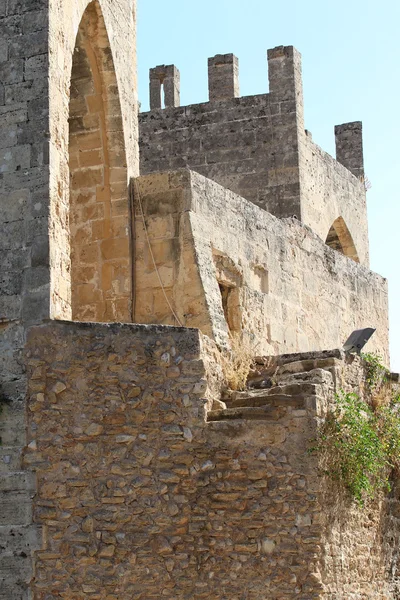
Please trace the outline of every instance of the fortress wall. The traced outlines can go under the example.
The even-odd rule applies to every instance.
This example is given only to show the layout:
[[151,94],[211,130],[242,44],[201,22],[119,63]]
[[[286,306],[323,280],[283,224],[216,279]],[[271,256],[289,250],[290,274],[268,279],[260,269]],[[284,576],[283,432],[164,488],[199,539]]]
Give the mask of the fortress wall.
[[[40,536],[31,523],[31,498],[34,492],[34,482],[28,473],[22,471],[21,452],[25,442],[25,410],[26,378],[23,351],[27,327],[49,317],[70,316],[70,257],[68,215],[69,209],[68,126],[71,67],[78,27],[89,0],[0,0],[0,202],[1,206],[0,271],[0,467],[2,478],[0,520],[0,598],[24,600],[30,597],[27,585],[33,575],[30,569],[31,551],[40,544]],[[119,90],[123,112],[124,132],[116,121],[111,124],[114,145],[129,144],[127,166],[131,176],[136,175],[138,165],[137,136],[137,109],[135,69],[135,6],[133,0],[100,0],[95,7],[103,10],[115,60]],[[125,172],[125,204],[127,209],[127,177]],[[102,51],[107,55],[107,47],[103,44]]]
[[[218,55],[209,60],[209,90],[210,102],[184,107],[170,107],[163,110],[159,108],[160,81],[158,87],[157,103],[154,99],[154,79],[157,69],[151,70],[150,92],[153,110],[139,115],[140,147],[140,174],[186,167],[195,170],[279,217],[296,216],[301,219],[299,176],[298,133],[303,127],[303,105],[300,55],[292,46],[276,48],[268,52],[270,94],[239,98],[238,61],[234,55]],[[165,66],[157,68],[161,72],[165,71]]]
[[[191,208],[191,194],[190,177],[188,171],[159,173],[135,180],[135,235],[134,316],[135,322],[149,324],[156,323],[172,325],[184,324],[190,327],[198,327],[203,333],[212,337],[213,329],[203,285],[197,266],[197,258],[192,231],[188,217],[188,212]],[[141,204],[145,217],[146,231],[143,225]],[[145,230],[150,240],[150,249]]]
[[[194,172],[182,171],[178,173],[148,175],[138,179],[151,245],[156,249],[156,264],[169,294],[172,279],[181,276],[179,289],[170,293],[171,303],[183,325],[198,327],[220,343],[227,343],[229,325],[231,332],[242,331],[252,339],[256,354],[276,354],[341,346],[354,329],[370,326],[377,329],[367,348],[375,350],[388,362],[388,324],[386,280],[327,246],[317,235],[294,219],[280,220],[214,182]],[[148,322],[160,319],[162,323],[176,323],[166,302],[149,255],[147,242],[144,238],[142,218],[137,215],[136,227],[138,239],[142,245],[137,258],[137,295],[140,318]],[[167,247],[174,250],[168,253],[158,249]],[[221,291],[229,296],[224,300]]]
[[[390,514],[382,504],[363,512],[347,504],[339,505],[317,475],[317,459],[304,452],[315,433],[317,420],[333,397],[333,377],[327,370],[317,386],[304,385],[305,408],[299,410],[289,401],[266,420],[205,421],[210,388],[220,386],[214,345],[195,330],[155,326],[88,324],[52,322],[30,330],[27,351],[29,371],[29,447],[25,458],[36,471],[38,490],[34,502],[34,519],[43,526],[44,549],[35,553],[36,578],[31,585],[35,600],[64,596],[82,600],[92,596],[102,600],[211,598],[294,600],[373,597],[382,600],[389,598],[388,573],[392,530],[381,527]],[[341,361],[334,360],[337,379],[361,380],[355,364],[350,377]],[[392,497],[393,516],[399,502]]]
[[300,158],[300,168],[303,222],[307,225],[325,241],[330,228],[336,219],[343,218],[353,239],[360,263],[368,267],[369,263],[369,249],[366,192],[363,176],[354,174],[314,143],[307,134],[299,138]]
[[32,585],[35,600],[42,600],[60,595],[80,600],[92,597],[126,600],[133,598],[212,598],[216,600],[266,597],[278,599],[317,598],[321,585],[316,576],[319,507],[314,493],[315,479],[310,461],[303,460],[304,440],[312,435],[306,416],[288,411],[275,422],[205,423],[205,410],[207,402],[206,341],[194,330],[151,326],[109,325],[54,322],[31,330],[27,358],[31,375],[29,397],[29,464],[37,469],[38,493],[34,502],[34,517],[43,527],[45,548],[35,554],[36,578]]
[[256,96],[235,98],[183,107],[161,109],[139,114],[140,134],[140,174],[188,167],[215,181],[278,216],[287,216],[295,214],[300,218],[298,156],[297,149],[296,128],[293,114],[282,114],[279,100],[268,94]]
[[[325,242],[332,225],[337,218],[343,219],[353,239],[356,251],[345,255],[356,256],[358,261],[368,266],[368,234],[363,162],[362,123],[346,123],[335,127],[337,161],[312,142],[311,135],[304,127],[301,57],[294,47],[276,47],[268,52],[269,94],[239,98],[238,59],[233,55],[218,55],[209,60],[209,103],[179,107],[179,95],[170,93],[179,89],[179,73],[174,65],[163,65],[150,70],[150,89],[151,111],[139,115],[141,174],[186,167],[202,174],[280,218],[294,216],[313,229]],[[163,85],[166,109],[162,109],[161,93]]]
[[[85,195],[93,196],[92,187],[97,194],[97,210],[105,209],[104,223],[91,224],[96,218],[86,216],[85,220],[93,231],[90,240],[85,239],[85,245],[93,244],[87,250],[83,267],[89,272],[95,262],[106,272],[101,283],[96,282],[94,293],[87,292],[89,309],[77,315],[81,318],[89,316],[97,320],[112,320],[118,312],[120,320],[129,320],[126,297],[129,293],[127,279],[129,266],[115,264],[114,271],[119,271],[120,287],[124,288],[120,298],[112,298],[112,287],[106,283],[111,277],[115,288],[118,277],[107,262],[120,259],[114,247],[128,246],[127,236],[116,234],[118,216],[122,214],[128,222],[129,207],[127,183],[129,177],[138,175],[138,140],[136,62],[136,0],[94,0],[75,0],[71,2],[55,0],[50,11],[50,31],[49,40],[50,58],[49,71],[51,91],[49,105],[50,157],[51,172],[50,187],[50,258],[52,267],[51,280],[51,318],[72,318],[71,305],[71,278],[74,279],[74,269],[71,270],[71,242],[78,246],[77,238],[70,240],[69,217],[76,231],[80,224],[75,211],[71,213],[69,167],[73,175],[71,186],[73,190],[71,201],[75,200],[74,195],[80,192],[80,203],[85,205]],[[71,109],[70,96],[71,77],[79,27],[83,16],[87,19],[90,12],[98,15],[97,26],[87,35],[86,46],[92,69],[91,77],[96,81],[97,93],[92,94],[92,103],[102,107],[90,115]],[[85,93],[90,93],[88,82],[84,82],[86,90],[74,85],[72,97],[76,102],[86,103]],[[70,156],[70,133],[85,133],[80,150],[81,162],[76,160],[76,137],[71,135],[72,156]],[[84,160],[83,150],[100,150],[102,159],[91,164]],[[100,303],[104,306],[99,310],[93,297],[104,292],[106,297]],[[79,284],[90,283],[97,278],[79,274]],[[103,144],[99,144],[95,141],[99,127],[102,131]],[[82,119],[74,119],[70,131],[69,118],[78,116]],[[93,206],[80,206],[92,214]],[[125,306],[118,308],[108,306],[119,302]],[[98,247],[102,241],[105,248],[102,252]],[[89,260],[95,253],[96,259]]]
[[48,119],[48,97],[49,93],[47,56],[49,28],[47,2],[34,0],[0,1],[0,258],[0,512],[0,600],[27,600],[29,596],[27,585],[31,577],[31,550],[40,547],[40,534],[32,523],[32,510],[31,499],[34,492],[34,478],[22,471],[21,452],[25,442],[25,410],[26,377],[22,351],[25,340],[25,328],[28,323],[38,322],[49,313],[48,212],[49,162]]

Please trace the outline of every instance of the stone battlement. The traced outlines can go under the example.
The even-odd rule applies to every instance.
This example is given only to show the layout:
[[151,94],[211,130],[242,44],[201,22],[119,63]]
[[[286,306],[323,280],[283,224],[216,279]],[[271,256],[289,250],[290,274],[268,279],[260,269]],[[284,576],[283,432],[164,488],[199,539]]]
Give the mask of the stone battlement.
[[[238,60],[233,54],[219,55],[209,59],[209,102],[179,107],[180,73],[174,65],[160,66],[150,70],[150,111],[139,115],[140,139],[140,166],[142,174],[185,167],[195,170],[280,218],[294,216],[310,227],[324,240],[333,245],[338,236],[352,238],[355,250],[344,240],[335,246],[355,260],[368,265],[368,238],[362,140],[362,124],[358,122],[335,126],[336,160],[320,149],[312,140],[310,133],[305,131],[301,55],[293,46],[281,46],[268,51],[269,93],[245,97],[239,97],[239,74]],[[337,220],[344,218],[346,234],[338,232],[342,225]],[[165,109],[161,109],[163,89]]]

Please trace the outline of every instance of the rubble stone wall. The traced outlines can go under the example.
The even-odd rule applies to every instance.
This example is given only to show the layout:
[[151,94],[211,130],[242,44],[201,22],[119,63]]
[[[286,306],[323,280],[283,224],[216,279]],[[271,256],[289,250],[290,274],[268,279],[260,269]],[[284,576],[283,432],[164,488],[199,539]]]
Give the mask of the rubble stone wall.
[[[217,370],[210,370],[212,343],[194,330],[158,326],[87,324],[54,322],[31,329],[27,350],[30,379],[27,463],[36,470],[37,494],[34,500],[34,518],[43,528],[44,548],[35,553],[35,577],[32,586],[34,600],[50,600],[60,597],[111,599],[149,598],[258,600],[267,597],[273,600],[359,598],[395,599],[384,549],[393,552],[393,520],[382,504],[365,511],[338,504],[334,496],[325,494],[324,482],[317,474],[317,461],[306,452],[319,418],[333,398],[336,370],[345,372],[341,358],[300,357],[281,368],[281,379],[296,381],[301,394],[279,403],[262,418],[206,421],[210,399],[209,390],[218,388]],[[398,500],[392,497],[393,516],[397,514]],[[390,525],[386,530],[380,526],[385,519]]]
[[[384,279],[324,244],[317,235],[294,219],[279,219],[194,171],[149,175],[137,179],[150,242],[161,279],[169,295],[170,303],[183,326],[196,326],[219,343],[226,343],[228,332],[243,331],[251,338],[256,354],[280,354],[284,352],[305,351],[342,345],[353,330],[369,326],[377,329],[369,345],[370,349],[380,352],[385,361],[389,362],[388,347],[387,285]],[[177,324],[166,301],[151,258],[141,216],[137,211],[136,230],[139,243],[137,275],[137,319],[149,323],[156,320],[166,324]],[[172,290],[173,279],[180,281],[180,286]],[[227,307],[221,294],[228,293]]]

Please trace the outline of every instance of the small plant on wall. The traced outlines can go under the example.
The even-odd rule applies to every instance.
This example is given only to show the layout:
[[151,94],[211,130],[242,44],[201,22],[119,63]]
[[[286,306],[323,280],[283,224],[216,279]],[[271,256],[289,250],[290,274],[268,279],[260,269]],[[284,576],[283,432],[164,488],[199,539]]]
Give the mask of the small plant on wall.
[[[311,451],[320,454],[322,472],[346,490],[359,505],[363,505],[366,499],[374,499],[381,491],[390,491],[390,479],[394,471],[398,473],[400,466],[400,396],[387,393],[388,372],[383,366],[379,355],[363,355],[366,373],[367,399],[363,400],[356,393],[340,393],[335,396],[335,407],[330,412],[319,430],[316,442]],[[379,394],[379,402],[374,396],[375,392]],[[386,397],[382,392],[382,385],[386,390]]]
[[224,378],[229,389],[234,390],[245,390],[247,386],[247,380],[253,364],[255,355],[255,348],[248,340],[238,333],[232,333],[230,336],[230,349],[221,353],[221,364]]

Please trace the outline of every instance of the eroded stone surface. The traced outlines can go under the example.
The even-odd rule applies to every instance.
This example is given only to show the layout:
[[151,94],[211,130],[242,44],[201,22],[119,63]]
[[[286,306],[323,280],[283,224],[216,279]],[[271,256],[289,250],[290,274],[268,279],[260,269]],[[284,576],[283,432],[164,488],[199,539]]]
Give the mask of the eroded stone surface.
[[[151,256],[139,205],[136,210],[136,279],[137,289],[135,315],[137,321],[177,324],[171,306],[182,325],[197,327],[220,343],[226,343],[228,330],[232,333],[244,332],[251,340],[255,353],[278,354],[286,352],[307,351],[342,345],[352,331],[369,324],[377,330],[368,347],[388,359],[387,281],[328,246],[314,233],[295,219],[278,219],[257,206],[193,171],[179,171],[153,174],[138,178],[136,185],[144,211],[146,227],[153,254]],[[158,277],[153,263],[158,267]]]

